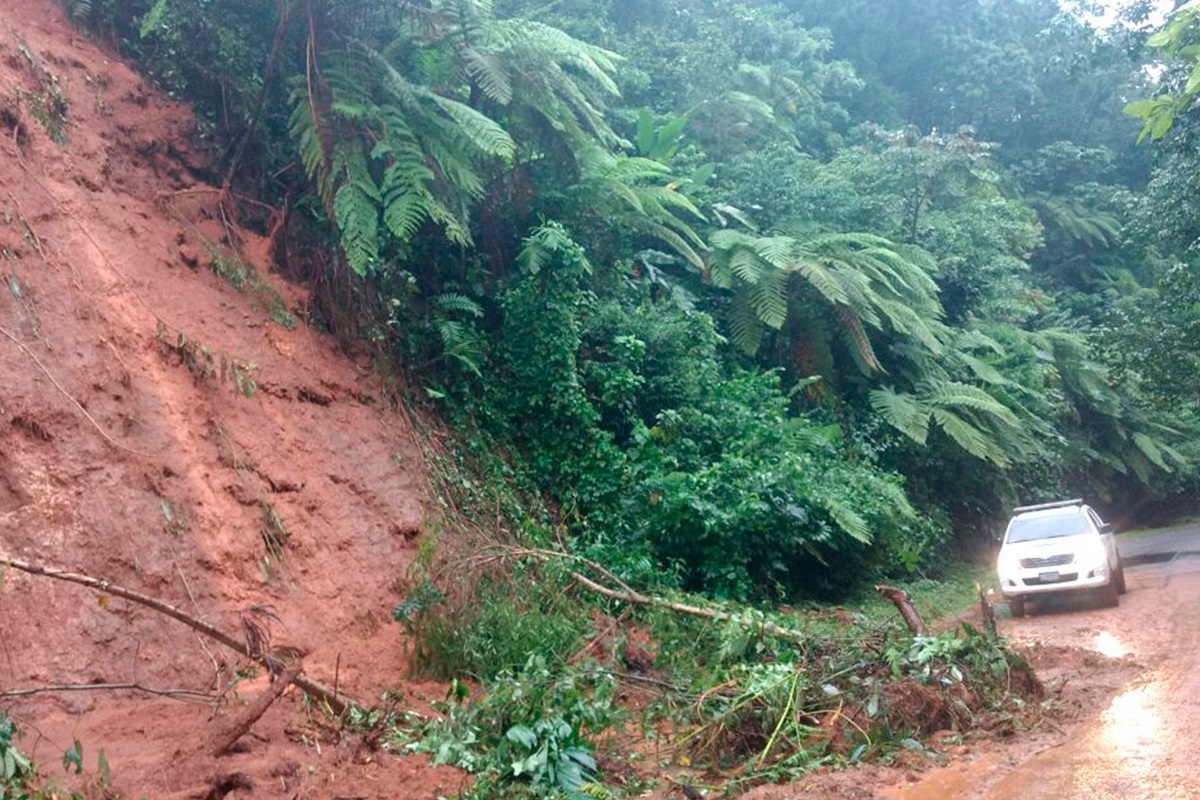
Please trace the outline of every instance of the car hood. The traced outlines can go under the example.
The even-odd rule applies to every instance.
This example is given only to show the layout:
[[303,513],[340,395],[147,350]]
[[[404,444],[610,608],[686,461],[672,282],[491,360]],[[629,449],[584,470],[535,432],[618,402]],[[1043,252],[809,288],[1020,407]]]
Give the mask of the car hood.
[[1005,544],[1002,549],[1002,553],[1014,555],[1018,557],[1031,557],[1051,555],[1057,553],[1071,553],[1076,552],[1089,543],[1095,541],[1096,537],[1091,534],[1078,534],[1074,535]]

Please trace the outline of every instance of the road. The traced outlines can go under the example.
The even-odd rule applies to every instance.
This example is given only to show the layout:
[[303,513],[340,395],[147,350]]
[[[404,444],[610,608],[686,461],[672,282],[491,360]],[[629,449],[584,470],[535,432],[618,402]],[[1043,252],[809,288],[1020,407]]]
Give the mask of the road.
[[1090,800],[1180,800],[1200,797],[1200,527],[1194,526],[1118,543],[1127,565],[1128,592],[1117,609],[1098,608],[1084,598],[1062,598],[1047,602],[1032,616],[1007,622],[1005,632],[1013,641],[1068,645],[1091,649],[1109,658],[1132,657],[1142,668],[1139,676],[1109,700],[1094,718],[1078,727],[1060,743],[1010,768],[989,759],[932,775],[890,796],[899,800],[1051,800],[1078,798]]

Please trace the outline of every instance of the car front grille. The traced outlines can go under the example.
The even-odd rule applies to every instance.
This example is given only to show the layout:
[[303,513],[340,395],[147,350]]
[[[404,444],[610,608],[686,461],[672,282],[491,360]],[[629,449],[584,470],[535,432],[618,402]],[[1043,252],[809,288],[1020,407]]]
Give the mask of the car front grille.
[[1054,577],[1045,579],[1041,578],[1024,579],[1024,584],[1028,586],[1037,586],[1057,583],[1072,582],[1078,579],[1078,573],[1064,573],[1058,574]]
[[1074,554],[1069,553],[1044,557],[1025,558],[1020,560],[1020,565],[1024,568],[1039,568],[1059,566],[1070,564],[1074,561]]

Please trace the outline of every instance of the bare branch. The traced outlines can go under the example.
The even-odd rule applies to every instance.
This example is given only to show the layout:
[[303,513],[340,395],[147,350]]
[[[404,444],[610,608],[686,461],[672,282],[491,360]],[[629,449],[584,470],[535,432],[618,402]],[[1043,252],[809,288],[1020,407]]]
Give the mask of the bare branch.
[[88,684],[60,684],[4,690],[0,692],[0,698],[6,699],[33,696],[38,694],[89,691],[114,691],[129,690],[189,702],[207,704],[215,703],[219,699],[217,695],[197,690],[181,688],[163,689],[145,686],[138,683],[90,683]]
[[[244,656],[255,659],[274,672],[264,653],[254,657],[244,643],[223,631],[163,601],[120,586],[109,581],[82,574],[38,565],[0,555],[0,566],[7,566],[29,574],[79,584],[97,591],[126,599],[157,611],[178,621],[198,632],[217,641]],[[295,680],[296,685],[308,693],[326,702],[335,714],[340,714],[358,704],[325,685],[300,674]]]

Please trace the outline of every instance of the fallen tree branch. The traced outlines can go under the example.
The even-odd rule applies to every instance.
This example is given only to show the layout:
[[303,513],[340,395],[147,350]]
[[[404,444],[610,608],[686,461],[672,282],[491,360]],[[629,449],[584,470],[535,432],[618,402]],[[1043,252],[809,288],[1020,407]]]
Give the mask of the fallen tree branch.
[[211,749],[212,756],[218,757],[228,752],[233,745],[250,729],[284,691],[296,680],[303,668],[302,662],[297,660],[285,668],[280,674],[245,710],[243,714],[224,731],[217,734],[216,741]]
[[917,610],[912,604],[906,592],[897,588],[883,585],[875,586],[877,592],[883,597],[891,601],[900,613],[911,634],[915,636],[924,636],[927,631],[925,623]]
[[597,669],[591,671],[595,674],[607,675],[616,679],[653,686],[678,694],[692,694],[690,689],[656,678],[632,673]]
[[806,637],[798,631],[761,620],[748,619],[727,612],[680,603],[657,597],[645,595],[632,590],[627,591],[613,589],[602,585],[577,572],[572,572],[571,576],[574,581],[588,590],[611,599],[636,605],[661,608],[683,614],[722,622],[733,621],[780,638],[798,642],[804,641]]
[[[97,591],[119,597],[155,610],[184,624],[196,631],[223,644],[241,655],[254,659],[272,670],[267,654],[252,654],[244,643],[223,631],[196,618],[176,607],[157,599],[123,587],[106,580],[0,556],[0,566],[6,566],[30,574],[82,585]],[[301,674],[293,681],[304,691],[326,702],[334,714],[340,714],[358,704],[321,683]]]
[[0,691],[0,699],[26,697],[40,694],[85,691],[114,691],[129,690],[189,702],[213,703],[219,699],[217,695],[197,690],[185,689],[161,689],[145,686],[138,683],[90,683],[88,684],[61,684],[5,690]]
[[524,557],[535,558],[546,561],[560,559],[575,562],[595,570],[620,588],[613,588],[599,583],[576,571],[570,573],[573,580],[585,589],[611,599],[635,605],[662,608],[683,614],[721,622],[734,621],[748,628],[755,628],[779,638],[797,642],[803,642],[807,637],[799,631],[774,624],[761,619],[756,620],[722,611],[671,601],[658,597],[646,595],[636,591],[605,567],[591,560],[572,554],[556,550],[500,546],[466,560],[476,567],[491,562]]

